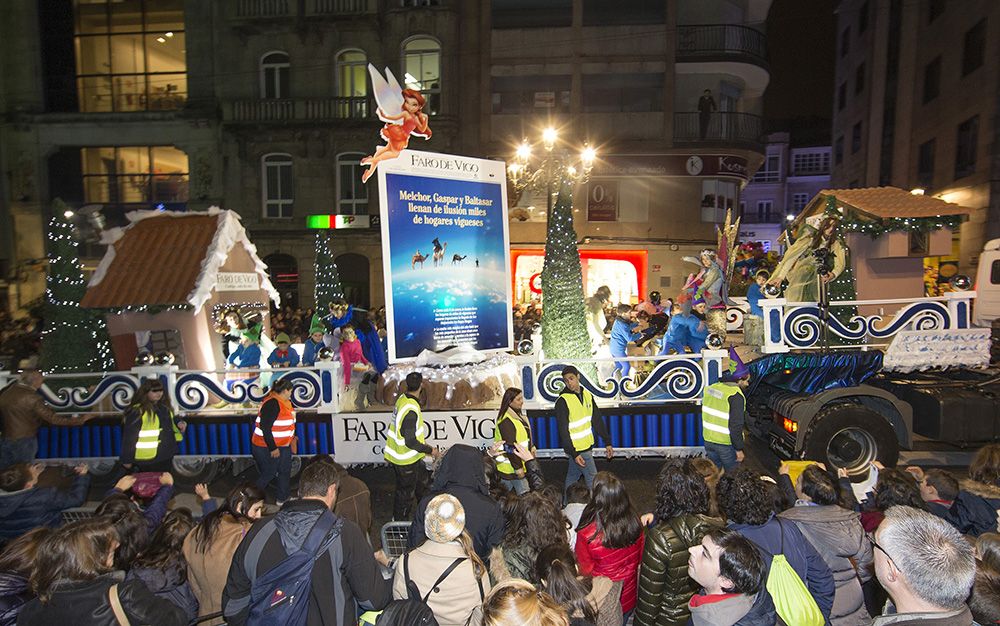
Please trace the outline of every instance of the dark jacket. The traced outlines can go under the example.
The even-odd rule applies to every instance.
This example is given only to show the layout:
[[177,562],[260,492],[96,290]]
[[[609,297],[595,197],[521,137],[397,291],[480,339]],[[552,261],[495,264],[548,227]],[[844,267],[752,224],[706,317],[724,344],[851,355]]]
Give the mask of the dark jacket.
[[[137,461],[141,464],[157,464],[172,459],[178,452],[178,443],[174,430],[175,416],[163,404],[157,404],[156,409],[160,430],[158,443],[155,458]],[[134,405],[125,412],[123,425],[120,458],[121,464],[131,464],[135,463],[136,446],[142,425],[142,409]]]
[[[560,444],[570,461],[586,450],[576,451],[569,432],[569,410],[566,400],[561,396],[556,400],[554,409],[560,437]],[[607,446],[613,445],[610,433],[595,398],[593,402],[591,424],[595,444],[599,439]],[[582,398],[582,388],[578,396]]]
[[[364,533],[351,521],[339,517],[326,538],[324,552],[313,564],[307,623],[311,626],[346,626],[357,622],[359,604],[363,610],[381,610],[392,600],[391,585],[382,576]],[[260,520],[253,525],[235,552],[222,599],[224,612],[229,626],[239,626],[247,623],[252,582],[299,548],[325,508],[325,504],[319,500],[298,499],[287,502],[274,517]],[[245,558],[253,538],[262,531],[273,532],[264,545],[255,572],[247,572]]]
[[157,569],[145,567],[133,567],[126,576],[127,581],[135,579],[141,580],[152,593],[158,597],[169,601],[183,611],[189,621],[194,620],[198,615],[199,605],[187,581],[186,565],[182,559],[174,562],[165,569]]
[[700,543],[705,534],[714,527],[720,527],[724,525],[722,520],[699,515],[682,515],[669,520],[661,521],[647,529],[644,551],[639,572],[638,593],[635,616],[633,622],[637,626],[671,626],[685,624],[690,615],[688,605],[696,589],[695,583],[689,578],[687,567],[689,556],[688,548]]
[[175,626],[184,626],[189,622],[183,611],[171,603],[152,594],[140,580],[123,581],[123,572],[113,572],[85,582],[67,582],[57,583],[48,602],[42,604],[37,598],[26,604],[18,617],[18,626],[45,626],[59,624],[86,624],[90,626],[120,626],[110,604],[109,591],[112,585],[118,583],[118,594],[123,609],[130,623],[138,625]]
[[15,538],[38,526],[53,527],[61,526],[61,512],[66,509],[80,506],[85,502],[91,480],[90,474],[76,477],[70,489],[65,491],[52,487],[23,489],[15,492],[0,492],[0,538],[7,540]]
[[896,614],[890,602],[886,614],[875,618],[872,622],[872,626],[972,626],[973,620],[969,607],[965,606],[955,611],[944,614],[938,613],[916,613]]
[[424,520],[427,505],[432,498],[441,493],[451,494],[462,503],[465,513],[465,527],[472,537],[475,550],[482,560],[487,560],[492,549],[501,543],[504,530],[504,518],[500,504],[489,496],[482,453],[476,448],[461,443],[451,447],[445,455],[435,473],[431,491],[418,504],[408,538],[408,544],[411,549],[423,543],[426,538]]
[[755,526],[740,524],[730,524],[729,528],[738,532],[748,538],[761,550],[769,569],[771,558],[777,554],[784,553],[788,562],[802,580],[815,600],[824,617],[829,620],[835,593],[835,586],[833,576],[829,567],[817,551],[802,534],[794,523],[780,523],[778,518],[773,517],[763,525]]
[[25,604],[35,597],[27,578],[14,573],[0,573],[0,626],[13,626],[16,622],[19,613]]
[[69,417],[59,416],[49,407],[45,403],[42,397],[32,386],[16,382],[0,390],[0,426],[3,438],[11,440],[35,437],[40,427],[46,423],[60,425],[78,425],[81,423]]
[[718,602],[702,604],[698,607],[688,607],[691,612],[691,617],[687,624],[694,626],[774,626],[784,623],[777,617],[770,595],[762,588],[754,598],[747,612],[740,617],[736,617],[733,613],[734,605],[744,601],[744,596]]
[[794,522],[801,532],[819,553],[830,568],[836,588],[830,619],[834,626],[867,626],[872,621],[866,609],[861,584],[872,577],[873,548],[865,535],[857,513],[835,505],[825,506],[805,506],[796,506],[781,513],[780,517]]
[[985,532],[997,532],[997,511],[1000,507],[1000,488],[990,485],[970,480],[962,480],[960,484],[961,490],[952,504],[946,519],[962,533],[978,537]]
[[[147,523],[147,529],[150,536],[156,531],[166,514],[169,503],[173,496],[174,490],[174,486],[170,484],[161,486],[145,508],[140,508],[140,511]],[[104,498],[116,493],[124,493],[118,489],[114,487],[105,494]]]

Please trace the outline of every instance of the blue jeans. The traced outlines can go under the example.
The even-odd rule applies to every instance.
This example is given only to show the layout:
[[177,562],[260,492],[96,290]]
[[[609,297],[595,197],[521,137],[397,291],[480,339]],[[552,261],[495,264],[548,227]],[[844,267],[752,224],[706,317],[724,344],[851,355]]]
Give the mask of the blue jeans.
[[718,466],[728,471],[738,466],[735,448],[730,445],[726,445],[709,442],[704,442],[706,456]]
[[503,486],[510,491],[512,491],[517,495],[522,495],[526,493],[530,490],[529,484],[526,478],[521,478],[517,479],[504,479],[501,481]]
[[570,457],[563,492],[565,499],[565,490],[572,484],[577,482],[582,475],[589,490],[592,487],[594,478],[597,472],[592,449],[577,454],[583,458],[585,464],[582,468],[576,463],[575,458]]
[[18,439],[0,439],[0,469],[6,468],[19,463],[32,463],[36,456],[38,448],[38,442],[36,437],[27,437]]
[[292,456],[290,446],[278,447],[280,454],[278,458],[272,458],[267,447],[252,445],[251,450],[260,474],[256,484],[262,491],[273,481],[277,478],[277,491],[276,498],[278,502],[286,502],[290,496],[290,480]]

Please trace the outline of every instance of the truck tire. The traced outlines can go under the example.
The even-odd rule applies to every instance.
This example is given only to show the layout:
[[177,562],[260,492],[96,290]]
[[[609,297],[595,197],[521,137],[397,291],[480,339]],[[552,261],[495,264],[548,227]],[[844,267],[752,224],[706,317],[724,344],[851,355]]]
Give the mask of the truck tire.
[[175,477],[180,481],[193,484],[200,483],[209,483],[214,480],[220,470],[221,461],[206,457],[188,456],[175,456],[172,463]]
[[822,461],[829,467],[845,468],[852,475],[866,472],[870,463],[876,459],[887,467],[893,467],[898,460],[899,448],[895,432],[886,419],[873,411],[862,406],[851,404],[840,404],[824,408],[815,416],[803,446],[806,459]]

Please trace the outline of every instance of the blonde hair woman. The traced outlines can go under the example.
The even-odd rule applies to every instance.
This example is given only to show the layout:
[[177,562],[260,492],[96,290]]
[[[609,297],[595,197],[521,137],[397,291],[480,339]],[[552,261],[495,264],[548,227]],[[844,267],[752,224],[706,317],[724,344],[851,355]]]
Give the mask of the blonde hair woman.
[[496,586],[486,599],[483,605],[482,626],[569,626],[569,620],[565,609],[546,593],[538,590],[528,582],[518,579],[510,579]]

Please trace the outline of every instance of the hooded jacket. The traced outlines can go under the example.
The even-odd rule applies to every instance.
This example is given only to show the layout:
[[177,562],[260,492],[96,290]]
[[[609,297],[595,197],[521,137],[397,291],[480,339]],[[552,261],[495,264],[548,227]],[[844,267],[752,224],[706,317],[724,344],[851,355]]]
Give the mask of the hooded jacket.
[[489,496],[482,454],[479,449],[463,444],[459,444],[451,447],[444,456],[435,472],[431,490],[418,504],[408,537],[409,549],[415,548],[425,540],[424,518],[427,505],[434,496],[445,493],[455,496],[461,503],[465,511],[465,528],[471,535],[476,553],[486,562],[492,549],[501,543],[504,530],[504,518],[500,504]]
[[18,614],[25,604],[36,597],[30,587],[29,580],[23,576],[13,573],[5,572],[0,574],[0,626],[13,626],[16,622]]
[[691,617],[687,623],[693,626],[774,626],[778,624],[783,624],[777,616],[774,609],[773,603],[768,593],[762,589],[752,599],[745,595],[740,594],[714,602],[700,603],[696,606],[689,605]]
[[[363,532],[351,521],[338,518],[324,541],[322,552],[313,565],[307,622],[308,626],[347,626],[357,622],[358,606],[365,610],[382,610],[391,600],[390,584],[382,576]],[[247,623],[252,582],[276,565],[288,555],[298,550],[326,507],[322,501],[310,499],[297,499],[287,502],[273,518],[260,520],[254,524],[235,552],[222,598],[226,621],[229,626],[240,626]],[[265,529],[273,532],[264,545],[255,572],[247,572],[246,555],[253,538]]]
[[638,593],[634,625],[639,626],[672,626],[686,623],[689,616],[689,602],[696,589],[696,585],[688,576],[688,548],[700,543],[705,534],[714,527],[724,527],[723,520],[699,515],[683,515],[667,520],[663,520],[647,529],[642,561],[639,572]]
[[13,539],[37,527],[57,527],[62,524],[61,512],[66,509],[80,506],[85,502],[91,480],[90,474],[76,476],[70,489],[65,491],[52,487],[34,487],[13,492],[0,492],[0,538],[7,540]]
[[193,621],[198,615],[199,604],[191,590],[187,580],[186,565],[183,560],[178,559],[169,564],[166,568],[160,569],[145,567],[134,567],[126,574],[126,581],[136,579],[141,580],[152,593],[158,597],[169,601],[183,611],[189,621]]
[[835,505],[822,506],[798,505],[783,512],[779,516],[784,519],[793,521],[800,531],[819,553],[830,568],[835,583],[835,594],[830,616],[832,626],[867,626],[872,621],[866,609],[861,584],[871,578],[871,566],[873,558],[872,546],[866,537],[857,513]]
[[1000,507],[1000,488],[969,479],[960,481],[960,490],[945,519],[958,529],[961,533],[972,535],[977,537],[985,532],[997,532],[997,511]]

